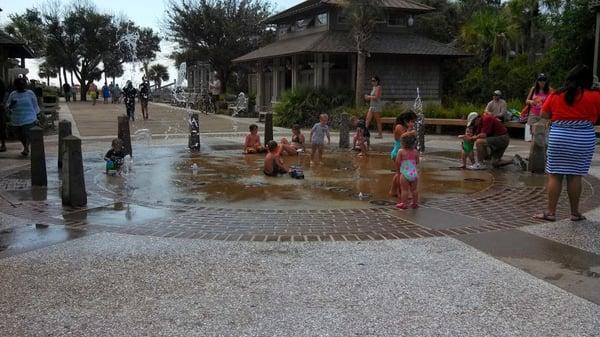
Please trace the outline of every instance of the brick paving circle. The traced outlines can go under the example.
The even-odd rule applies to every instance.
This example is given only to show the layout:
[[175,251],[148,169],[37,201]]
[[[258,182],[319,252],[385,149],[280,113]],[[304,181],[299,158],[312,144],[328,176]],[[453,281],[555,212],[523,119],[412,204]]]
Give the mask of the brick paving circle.
[[[493,182],[489,188],[472,194],[428,199],[418,211],[399,211],[393,208],[393,200],[374,200],[368,207],[353,209],[289,209],[279,210],[212,207],[159,207],[136,202],[130,205],[144,221],[105,221],[92,215],[97,210],[114,208],[117,203],[126,208],[127,199],[117,200],[102,195],[100,190],[93,187],[93,181],[88,181],[88,206],[79,209],[62,206],[58,194],[59,182],[49,176],[49,190],[31,189],[28,168],[23,167],[1,172],[0,193],[0,212],[33,222],[60,225],[73,230],[84,230],[90,232],[111,232],[162,237],[195,238],[238,241],[354,241],[400,239],[459,235],[508,229],[539,223],[530,216],[546,207],[546,192],[538,177],[531,178],[528,173],[502,173],[492,170]],[[584,186],[580,206],[584,212],[600,205],[600,193],[593,187],[600,186],[600,180],[592,176],[584,177]],[[458,217],[458,222],[445,227],[426,225],[413,216],[435,211]],[[567,218],[568,201],[564,192],[560,201],[558,218]],[[527,184],[530,180],[538,183]],[[459,222],[464,217],[465,223]]]

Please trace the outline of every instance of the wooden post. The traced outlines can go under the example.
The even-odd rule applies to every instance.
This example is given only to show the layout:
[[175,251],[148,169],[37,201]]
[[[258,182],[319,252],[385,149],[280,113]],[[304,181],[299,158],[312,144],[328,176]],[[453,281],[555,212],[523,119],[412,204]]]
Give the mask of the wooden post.
[[265,146],[268,141],[273,140],[273,126],[272,113],[266,113],[265,116],[265,125],[264,142]]
[[339,131],[339,148],[349,148],[350,146],[350,137],[349,133],[350,125],[350,118],[348,113],[345,112],[341,114],[340,128]]
[[132,151],[130,131],[129,122],[129,118],[126,116],[119,116],[118,119],[118,138],[123,142],[123,146],[125,150],[125,154],[130,154],[128,155],[132,156]]
[[[543,119],[533,125],[533,131],[532,140],[530,148],[529,160],[528,167],[528,171],[535,173],[544,173],[545,169],[546,157],[546,135],[548,124],[547,120]],[[527,124],[525,127],[529,127]]]
[[61,174],[62,178],[61,192],[62,204],[74,207],[80,207],[87,204],[87,195],[85,185],[84,173],[81,146],[81,139],[74,136],[68,136],[64,138],[64,143],[63,166]]
[[64,138],[68,136],[72,135],[72,127],[71,122],[66,120],[63,120],[59,122],[58,127],[59,128],[58,133],[59,138],[58,139],[58,168],[62,168],[62,157],[64,145]]
[[37,126],[30,129],[31,145],[31,182],[32,186],[47,186],[47,176],[45,154],[43,134],[43,129]]

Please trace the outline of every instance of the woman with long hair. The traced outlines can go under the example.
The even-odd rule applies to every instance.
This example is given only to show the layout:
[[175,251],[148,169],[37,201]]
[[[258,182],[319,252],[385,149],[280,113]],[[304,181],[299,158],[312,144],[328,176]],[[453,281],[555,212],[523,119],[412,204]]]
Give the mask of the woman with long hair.
[[527,126],[528,124],[532,132],[533,125],[541,120],[541,113],[542,107],[545,101],[550,94],[552,90],[549,85],[548,79],[545,74],[542,73],[537,76],[534,86],[530,90],[525,103],[529,106],[529,113],[527,119]]
[[594,125],[600,116],[600,91],[591,89],[593,84],[593,75],[591,69],[585,65],[576,65],[567,75],[564,87],[548,97],[542,108],[542,117],[551,119],[552,123],[549,133],[546,166],[545,170],[548,176],[547,186],[548,194],[548,208],[545,212],[534,215],[534,218],[550,221],[556,221],[556,210],[559,197],[561,193],[563,179],[566,175],[567,189],[570,205],[571,221],[578,221],[585,220],[579,209],[579,202],[582,189],[582,176],[588,174],[596,144],[595,130]]
[[383,108],[381,98],[382,93],[382,89],[380,84],[380,80],[378,76],[374,76],[371,78],[372,90],[370,95],[365,95],[365,100],[370,101],[369,108],[367,113],[366,122],[366,128],[368,129],[371,121],[374,117],[377,125],[378,135],[374,138],[382,138],[382,132],[381,113]]

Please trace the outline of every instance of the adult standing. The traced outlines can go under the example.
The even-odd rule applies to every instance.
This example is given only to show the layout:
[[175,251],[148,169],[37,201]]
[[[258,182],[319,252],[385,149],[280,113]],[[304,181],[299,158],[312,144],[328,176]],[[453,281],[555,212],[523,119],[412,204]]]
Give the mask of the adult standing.
[[556,210],[558,201],[562,188],[563,177],[566,176],[569,201],[572,221],[580,221],[586,218],[579,212],[579,202],[582,189],[581,177],[588,174],[595,148],[596,142],[594,125],[600,116],[600,91],[592,89],[593,81],[593,75],[591,69],[584,65],[576,65],[567,75],[564,87],[548,97],[542,108],[542,117],[551,119],[552,123],[549,133],[546,166],[545,170],[548,176],[547,186],[548,194],[548,209],[543,213],[534,215],[534,218],[552,221],[556,220]]
[[98,90],[96,85],[92,82],[89,87],[88,90],[88,95],[91,97],[93,106],[94,105],[96,105],[96,101],[98,97]]
[[27,84],[25,78],[17,78],[14,82],[15,90],[7,97],[6,107],[9,113],[11,124],[15,133],[23,145],[23,150],[21,154],[26,157],[29,153],[30,133],[30,129],[34,126],[37,121],[37,115],[40,110],[37,98],[33,91],[25,89]]
[[475,130],[475,134],[471,137],[464,136],[466,140],[475,141],[475,145],[477,153],[476,163],[467,168],[474,170],[479,170],[488,169],[483,161],[490,157],[493,166],[496,167],[502,166],[512,162],[503,162],[502,159],[505,151],[509,144],[510,140],[507,129],[501,121],[496,117],[488,112],[484,112],[483,115],[479,116],[473,120],[467,127],[471,127]]
[[104,84],[101,90],[102,90],[103,104],[107,104],[109,103],[110,93],[110,88],[107,83],[108,82],[104,82]]
[[374,76],[371,78],[372,90],[370,95],[365,95],[364,99],[370,102],[369,109],[367,113],[366,122],[366,127],[369,128],[370,123],[373,118],[375,118],[378,134],[375,138],[382,138],[382,126],[381,122],[382,102],[381,100],[382,90],[380,83],[380,80],[378,76]]
[[63,85],[63,89],[65,100],[66,102],[70,102],[71,98],[71,86],[65,80],[65,83]]
[[139,99],[140,101],[143,118],[145,120],[149,119],[148,114],[148,106],[150,91],[150,85],[146,77],[144,76],[139,88]]
[[135,99],[138,93],[137,89],[134,88],[132,83],[131,81],[127,81],[127,83],[124,89],[123,88],[124,101],[126,108],[127,115],[131,121],[135,121],[134,111],[135,113]]
[[118,104],[116,103],[120,103],[121,95],[121,89],[118,84],[116,84],[113,90],[113,103]]
[[[408,135],[412,135],[416,136],[416,131],[414,127],[415,122],[418,117],[414,111],[410,110],[403,113],[396,118],[393,135],[394,135],[394,146],[390,154],[391,159],[395,164],[396,157],[401,148],[401,138]],[[397,172],[393,177],[391,189],[389,193],[391,197],[395,197],[399,195],[400,187],[400,177]]]
[[0,152],[5,152],[6,150],[5,139],[6,141],[6,120],[5,103],[6,87],[2,79],[0,77],[0,140],[1,144],[0,145]]
[[485,112],[492,115],[498,119],[503,122],[507,120],[507,105],[506,101],[502,97],[502,92],[499,90],[495,90],[493,94],[492,100],[486,105]]
[[75,102],[76,100],[76,91],[77,93],[76,87],[74,83],[72,83],[71,86],[72,101]]
[[213,76],[213,80],[209,84],[209,91],[211,96],[211,100],[216,111],[216,105],[222,91],[222,84],[220,80],[217,72],[215,71]]
[[546,99],[549,95],[551,91],[547,77],[542,73],[537,76],[535,84],[530,90],[525,103],[529,106],[529,113],[527,119],[527,124],[532,130],[533,125],[541,120],[541,113],[542,107]]

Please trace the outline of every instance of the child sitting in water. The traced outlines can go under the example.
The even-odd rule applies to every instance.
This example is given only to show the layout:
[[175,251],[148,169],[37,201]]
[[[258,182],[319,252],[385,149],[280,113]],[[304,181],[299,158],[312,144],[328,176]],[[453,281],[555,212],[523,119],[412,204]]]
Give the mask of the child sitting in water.
[[124,151],[123,142],[119,138],[115,138],[112,142],[110,150],[106,154],[104,158],[106,162],[106,170],[107,174],[114,174],[121,171],[121,167],[122,167],[125,155]]
[[415,149],[416,137],[410,133],[401,137],[402,147],[396,156],[396,166],[398,174],[400,178],[400,184],[401,192],[399,202],[396,207],[400,209],[408,209],[408,201],[409,193],[412,197],[412,202],[411,207],[414,209],[418,208],[418,172],[417,167],[419,163],[419,152]]
[[352,125],[356,128],[360,128],[363,130],[363,134],[366,140],[367,149],[371,148],[370,147],[370,133],[366,125],[364,118],[360,118],[354,117],[352,119]]
[[474,141],[472,138],[475,133],[472,126],[473,121],[478,117],[478,112],[472,112],[468,115],[467,122],[467,126],[464,135],[457,136],[462,139],[462,145],[461,143],[462,151],[461,155],[462,165],[460,168],[465,169],[467,168],[467,158],[470,159],[472,165],[476,164],[475,163],[474,148]]
[[258,134],[258,126],[252,123],[249,127],[250,134],[246,135],[244,146],[244,153],[247,154],[263,153],[267,150],[261,145],[260,141],[260,137]]
[[318,161],[321,162],[323,153],[324,145],[324,139],[326,135],[330,145],[330,135],[328,125],[328,114],[321,114],[319,117],[319,123],[316,123],[311,130],[310,136],[312,149],[311,154],[311,162],[314,162],[317,152],[318,154]]
[[291,143],[285,138],[281,138],[281,144],[287,153],[291,154],[289,150],[292,149],[296,151],[301,149],[303,152],[305,149],[305,138],[301,131],[301,127],[297,124],[292,125],[292,132]]
[[361,127],[357,127],[356,130],[353,140],[353,145],[352,149],[356,151],[359,151],[359,156],[363,156],[367,154],[368,147],[367,143],[367,139],[364,135],[364,131]]
[[268,152],[264,161],[264,167],[263,171],[265,175],[270,176],[278,176],[278,174],[283,174],[288,172],[288,169],[282,161],[278,144],[273,139],[267,143]]

